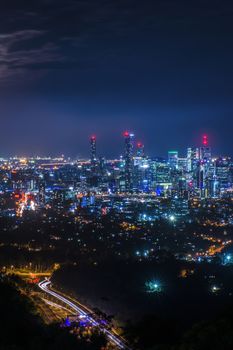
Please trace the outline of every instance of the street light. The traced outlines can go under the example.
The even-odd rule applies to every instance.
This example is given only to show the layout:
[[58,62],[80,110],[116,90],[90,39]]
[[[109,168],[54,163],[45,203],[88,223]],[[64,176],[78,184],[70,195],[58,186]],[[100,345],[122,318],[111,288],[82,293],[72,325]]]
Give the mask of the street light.
[[151,280],[152,281],[147,281],[145,284],[147,292],[150,293],[160,293],[162,292],[162,288],[161,284],[157,281]]
[[176,221],[175,220],[175,216],[174,215],[170,215],[169,220],[172,222]]

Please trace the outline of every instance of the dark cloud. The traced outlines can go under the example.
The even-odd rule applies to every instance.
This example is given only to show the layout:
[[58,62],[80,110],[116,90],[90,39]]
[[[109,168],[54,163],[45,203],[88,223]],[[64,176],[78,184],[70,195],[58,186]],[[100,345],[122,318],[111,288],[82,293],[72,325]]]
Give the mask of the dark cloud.
[[[55,60],[56,59],[61,59],[57,52],[57,48],[54,44],[50,43],[45,44],[41,46],[34,48],[26,48],[25,46],[28,41],[36,38],[44,34],[40,31],[36,30],[23,30],[15,32],[0,34],[0,81],[17,77],[30,67],[30,66],[47,63]],[[14,49],[14,45],[15,46],[21,47],[17,49]]]

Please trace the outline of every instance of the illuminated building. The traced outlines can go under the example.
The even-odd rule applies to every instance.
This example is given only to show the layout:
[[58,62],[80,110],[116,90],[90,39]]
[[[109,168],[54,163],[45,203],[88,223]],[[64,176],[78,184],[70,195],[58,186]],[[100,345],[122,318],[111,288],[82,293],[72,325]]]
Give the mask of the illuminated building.
[[198,187],[200,190],[201,197],[206,197],[208,196],[208,192],[209,184],[208,182],[210,178],[210,173],[209,173],[211,162],[211,149],[209,146],[208,140],[208,136],[207,135],[203,135],[202,141],[202,145],[200,148],[200,152],[199,156],[200,156],[199,160],[198,179]]
[[150,188],[151,173],[150,168],[150,163],[149,159],[138,157],[134,157],[133,176],[133,185],[134,191],[145,192],[149,192]]
[[53,191],[52,199],[53,203],[53,207],[54,207],[58,210],[62,210],[64,209],[64,205],[66,198],[66,190],[62,188],[54,188]]
[[90,141],[90,155],[91,165],[94,167],[96,164],[97,157],[96,154],[96,138],[95,136],[91,136]]
[[39,186],[38,198],[39,202],[40,205],[43,206],[45,205],[45,183],[44,181],[40,181]]
[[125,133],[124,131],[125,145],[125,151],[124,155],[125,163],[125,191],[130,191],[132,190],[133,180],[133,158],[134,134],[126,131]]
[[215,178],[216,190],[219,192],[216,194],[221,195],[222,192],[231,187],[231,180],[230,163],[230,159],[228,158],[219,158],[215,160]]
[[202,146],[200,148],[200,160],[203,161],[209,161],[211,158],[211,147],[210,149],[208,141],[208,137],[207,135],[203,135],[202,144]]
[[140,142],[137,143],[137,147],[136,156],[139,157],[143,157],[145,156],[144,151],[144,145]]
[[185,172],[187,168],[187,158],[184,157],[182,158],[179,157],[178,160],[178,170],[183,171],[181,172]]
[[175,217],[179,217],[188,215],[189,211],[188,204],[188,200],[183,198],[175,198],[171,200],[171,214],[175,216]]
[[168,151],[168,163],[171,169],[177,169],[178,167],[178,152],[176,151]]
[[199,150],[198,148],[190,147],[187,150],[187,171],[190,172],[196,171],[198,165],[199,157]]
[[158,158],[159,159],[155,159],[151,160],[150,164],[151,180],[151,190],[156,192],[158,196],[159,195],[165,195],[168,189],[169,190],[170,189],[172,185],[171,180],[171,170],[166,161],[162,159]]

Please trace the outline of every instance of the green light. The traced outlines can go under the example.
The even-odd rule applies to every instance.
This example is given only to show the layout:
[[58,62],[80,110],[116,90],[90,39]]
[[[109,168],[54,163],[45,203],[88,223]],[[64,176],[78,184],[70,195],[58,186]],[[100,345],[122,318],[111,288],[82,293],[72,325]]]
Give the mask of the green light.
[[146,289],[147,292],[150,293],[158,293],[162,292],[162,287],[160,283],[156,281],[152,281],[154,280],[150,281],[149,281],[145,283]]

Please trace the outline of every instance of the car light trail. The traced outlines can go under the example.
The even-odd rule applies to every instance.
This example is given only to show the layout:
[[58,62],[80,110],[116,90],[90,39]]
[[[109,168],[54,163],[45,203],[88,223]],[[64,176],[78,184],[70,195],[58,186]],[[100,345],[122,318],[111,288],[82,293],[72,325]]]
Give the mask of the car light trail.
[[98,322],[88,315],[88,313],[78,306],[63,296],[54,291],[50,289],[51,281],[47,280],[42,280],[38,285],[41,290],[59,300],[70,307],[73,310],[80,315],[84,316],[93,326],[100,327],[103,332],[104,332],[109,340],[120,349],[123,349],[130,350],[130,348],[124,344],[124,343],[119,337],[115,335],[110,331],[100,326]]

